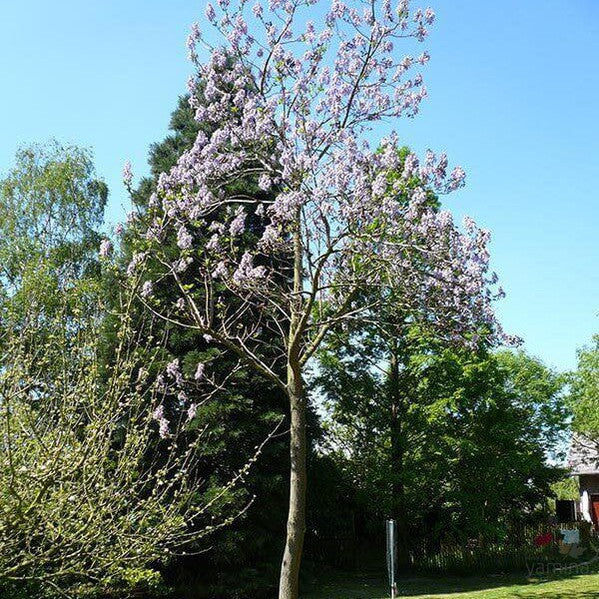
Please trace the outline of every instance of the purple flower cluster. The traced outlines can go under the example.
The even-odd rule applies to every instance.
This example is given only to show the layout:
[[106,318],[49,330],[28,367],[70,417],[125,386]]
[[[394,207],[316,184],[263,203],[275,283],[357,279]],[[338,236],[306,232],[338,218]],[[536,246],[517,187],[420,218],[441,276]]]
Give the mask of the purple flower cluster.
[[154,410],[153,415],[153,419],[158,423],[159,433],[160,437],[163,439],[167,438],[169,434],[169,429],[170,425],[168,420],[164,414],[164,406],[160,405]]
[[[501,295],[489,266],[489,234],[468,220],[461,228],[429,198],[454,191],[464,185],[465,173],[460,167],[450,168],[447,156],[428,151],[423,158],[403,152],[398,135],[392,131],[372,148],[364,133],[402,116],[414,117],[427,93],[420,73],[414,71],[430,60],[426,51],[417,56],[397,54],[403,38],[425,39],[436,15],[431,9],[410,10],[408,1],[367,3],[333,0],[320,29],[307,18],[318,0],[256,1],[250,10],[245,1],[221,0],[205,9],[207,18],[222,35],[223,45],[212,47],[209,61],[200,63],[193,48],[203,39],[198,27],[194,27],[187,43],[199,73],[192,83],[190,104],[202,126],[194,144],[160,180],[147,234],[148,248],[179,282],[178,273],[193,266],[198,294],[214,294],[200,306],[193,301],[194,286],[180,286],[191,306],[189,317],[204,334],[238,342],[245,353],[257,329],[235,321],[248,315],[244,309],[233,312],[215,296],[215,285],[223,285],[259,307],[262,319],[269,309],[274,322],[293,305],[327,305],[342,316],[358,313],[351,299],[357,288],[374,286],[399,289],[404,309],[425,319],[448,339],[477,339],[473,332],[484,329],[492,341],[514,341],[502,333],[491,304]],[[288,281],[277,272],[275,256],[300,250],[304,293],[291,299]],[[237,191],[236,182],[253,176],[261,190],[274,193],[268,200]],[[262,237],[250,243],[245,234],[250,213],[262,221]],[[173,232],[182,255],[173,260],[161,242],[166,231]],[[207,241],[191,254],[194,235]]]
[[112,243],[111,241],[107,239],[103,239],[100,244],[99,253],[100,256],[104,258],[108,258],[111,254],[113,249]]
[[[193,377],[188,377],[183,374],[179,360],[175,358],[166,364],[164,371],[155,378],[155,390],[161,398],[159,405],[153,410],[152,419],[158,423],[158,431],[161,438],[166,439],[174,433],[172,426],[178,421],[180,425],[190,422],[197,416],[198,402],[190,400],[188,393],[190,388],[197,388],[199,384],[209,387],[215,387],[215,383],[206,374],[206,364],[202,362],[198,363]],[[169,412],[175,416],[169,420],[166,415],[166,405],[168,405]],[[180,419],[181,414],[185,415],[185,419]]]
[[130,190],[132,184],[133,176],[131,164],[129,161],[126,161],[124,165],[122,174],[123,178],[123,182],[126,188]]
[[153,285],[152,281],[145,281],[142,286],[141,291],[140,293],[142,297],[147,298],[151,297],[153,293]]

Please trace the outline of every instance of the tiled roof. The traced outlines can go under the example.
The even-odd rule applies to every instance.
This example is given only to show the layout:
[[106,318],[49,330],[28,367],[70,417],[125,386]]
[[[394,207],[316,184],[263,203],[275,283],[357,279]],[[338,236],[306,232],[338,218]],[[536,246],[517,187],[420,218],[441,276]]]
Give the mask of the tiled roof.
[[594,474],[599,473],[599,442],[591,440],[584,436],[575,434],[572,439],[568,454],[568,468],[570,468],[573,474]]

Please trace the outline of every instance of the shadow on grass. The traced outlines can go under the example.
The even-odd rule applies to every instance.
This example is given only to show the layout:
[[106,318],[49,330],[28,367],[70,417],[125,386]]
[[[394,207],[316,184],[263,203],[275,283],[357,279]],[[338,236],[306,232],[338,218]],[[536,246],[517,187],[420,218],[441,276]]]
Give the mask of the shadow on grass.
[[[590,577],[582,575],[559,576],[555,575],[540,579],[531,579],[524,576],[504,575],[481,577],[410,577],[399,580],[399,597],[411,597],[423,599],[430,597],[444,597],[451,599],[452,596],[477,599],[599,599],[599,577],[590,581]],[[301,599],[384,599],[390,596],[385,579],[379,576],[358,575],[352,574],[343,575],[336,573],[306,586],[301,595]]]

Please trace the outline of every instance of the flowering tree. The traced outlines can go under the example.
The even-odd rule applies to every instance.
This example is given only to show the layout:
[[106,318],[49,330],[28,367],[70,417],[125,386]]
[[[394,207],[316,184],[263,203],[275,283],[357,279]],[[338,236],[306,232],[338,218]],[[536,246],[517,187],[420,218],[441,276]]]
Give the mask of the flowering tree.
[[[389,132],[372,150],[366,140],[370,129],[402,115],[414,116],[426,94],[420,74],[410,75],[415,66],[427,63],[428,55],[398,57],[395,47],[405,37],[423,41],[435,16],[431,9],[411,11],[406,0],[392,7],[390,1],[356,0],[351,7],[334,0],[324,16],[320,30],[306,17],[323,8],[317,0],[270,0],[267,7],[259,0],[250,8],[245,1],[219,0],[217,8],[209,4],[205,14],[223,40],[222,45],[210,45],[194,25],[188,43],[192,60],[197,64],[199,80],[189,82],[197,120],[212,124],[213,134],[199,133],[194,145],[160,181],[150,207],[150,222],[128,269],[131,274],[143,272],[144,263],[152,263],[152,270],[139,292],[148,307],[165,319],[201,332],[206,338],[237,356],[240,364],[261,373],[288,396],[290,410],[290,494],[286,544],[282,563],[279,598],[296,599],[305,523],[306,465],[306,399],[304,382],[306,365],[334,325],[368,314],[376,319],[377,304],[363,301],[365,289],[390,290],[372,295],[377,303],[391,296],[409,312],[423,315],[431,328],[455,342],[477,343],[471,331],[483,327],[493,342],[504,338],[491,309],[495,277],[488,272],[488,234],[468,219],[462,232],[447,211],[433,209],[427,198],[427,186],[443,194],[463,186],[464,172],[458,166],[449,173],[447,157],[428,152],[424,160],[401,152],[396,133]],[[172,306],[151,297],[155,280],[170,280],[180,293]],[[280,352],[264,345],[264,330],[281,338]],[[160,242],[173,231],[177,237],[177,252]],[[250,194],[242,183],[258,179],[260,192]],[[210,51],[209,59],[202,63],[196,51],[200,43]],[[199,363],[196,377],[209,383],[208,371]],[[130,169],[125,170],[126,183],[131,184]],[[199,250],[193,240],[206,239]]]

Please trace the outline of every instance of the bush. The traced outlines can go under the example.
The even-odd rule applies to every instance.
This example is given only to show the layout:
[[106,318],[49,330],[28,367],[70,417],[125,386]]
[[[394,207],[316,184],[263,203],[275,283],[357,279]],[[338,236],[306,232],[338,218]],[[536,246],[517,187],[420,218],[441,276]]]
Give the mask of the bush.
[[[156,410],[172,391],[159,377],[152,378],[148,355],[128,326],[126,316],[119,321],[118,342],[110,367],[103,367],[98,357],[99,327],[65,313],[58,315],[48,327],[51,333],[39,339],[34,328],[22,323],[5,331],[0,359],[0,584],[7,591],[43,598],[56,596],[87,597],[137,591],[157,592],[163,587],[159,568],[176,554],[195,549],[200,538],[230,520],[225,517],[217,523],[206,524],[209,512],[220,502],[226,504],[231,482],[207,502],[199,503],[194,472],[201,432],[191,435],[186,431],[187,420],[183,415],[170,423],[168,432],[159,437]],[[222,505],[218,505],[219,514],[227,511]]]

